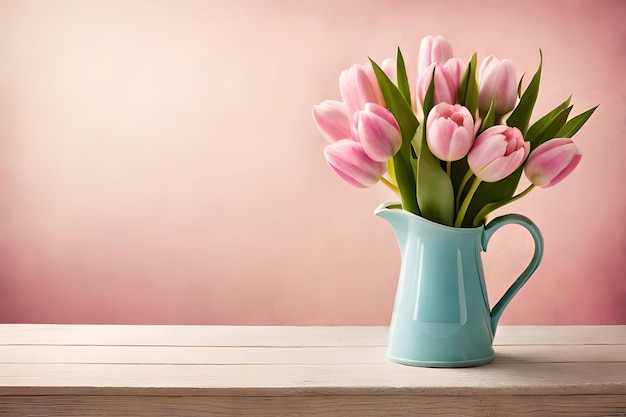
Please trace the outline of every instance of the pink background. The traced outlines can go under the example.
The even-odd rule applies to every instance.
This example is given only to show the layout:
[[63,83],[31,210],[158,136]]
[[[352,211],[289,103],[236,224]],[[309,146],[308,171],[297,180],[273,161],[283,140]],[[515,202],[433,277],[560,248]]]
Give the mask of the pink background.
[[[395,196],[381,185],[368,190],[353,189],[329,171],[321,153],[325,143],[310,119],[311,106],[327,98],[338,98],[337,78],[341,70],[370,56],[380,62],[401,47],[407,59],[414,62],[421,36],[440,33],[452,42],[456,55],[467,60],[473,51],[514,60],[519,74],[535,72],[540,46],[546,59],[537,113],[541,115],[573,93],[576,114],[599,103],[601,107],[575,138],[584,156],[580,167],[566,180],[551,190],[537,190],[505,210],[529,215],[543,231],[546,247],[544,263],[503,315],[502,324],[626,323],[626,85],[626,1],[365,1],[157,1],[7,0],[0,2],[0,322],[294,324],[389,324],[400,260],[393,232],[386,222],[371,214],[376,205]],[[496,300],[530,259],[532,240],[523,230],[512,226],[496,234],[484,259],[491,302]]]

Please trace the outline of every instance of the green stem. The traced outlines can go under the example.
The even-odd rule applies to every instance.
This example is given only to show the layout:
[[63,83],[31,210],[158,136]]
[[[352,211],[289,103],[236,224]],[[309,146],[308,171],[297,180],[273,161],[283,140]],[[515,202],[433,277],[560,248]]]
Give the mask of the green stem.
[[398,194],[400,194],[398,187],[384,177],[381,177],[380,180],[389,188],[393,191]]
[[463,221],[468,208],[471,201],[473,197],[481,182],[481,181],[477,176],[473,181],[463,202],[459,210],[455,223],[454,227],[461,227]]
[[446,172],[449,178],[450,176],[451,178],[451,164],[452,162],[450,161],[446,161]]
[[397,187],[399,191],[402,207],[402,209],[413,213],[419,216],[421,213],[418,204],[416,194],[416,184],[415,173],[412,166],[410,158],[411,151],[409,146],[407,147],[403,146],[396,154],[393,158],[394,170]]
[[458,212],[461,196],[464,189],[471,178],[473,174],[473,173],[470,168],[468,170],[461,182],[459,188],[458,188],[456,197],[455,202],[455,212]]
[[515,201],[525,196],[526,195],[535,188],[535,184],[532,184],[520,193],[512,197],[511,198],[510,200],[503,204],[507,204]]
[[492,211],[507,204],[511,203],[518,200],[528,194],[536,185],[532,184],[520,193],[510,198],[498,201],[498,202],[488,204],[483,207],[479,212],[474,219],[473,224],[475,226]]

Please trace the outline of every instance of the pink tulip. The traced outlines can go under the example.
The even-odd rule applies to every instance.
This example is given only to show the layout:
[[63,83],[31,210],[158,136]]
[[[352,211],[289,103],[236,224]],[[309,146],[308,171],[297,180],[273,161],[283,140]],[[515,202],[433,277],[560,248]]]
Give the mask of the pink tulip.
[[582,156],[579,150],[575,144],[571,139],[563,138],[552,139],[540,145],[532,151],[524,168],[525,173],[529,180],[535,185],[542,188],[548,188],[557,184],[572,172],[576,167],[580,161]]
[[326,146],[324,150],[324,155],[330,167],[342,178],[350,184],[357,187],[363,188],[375,185],[386,171],[387,165],[385,162],[377,162],[368,157],[360,143],[349,139],[344,139]]
[[474,130],[474,122],[471,114],[468,109],[458,104],[453,105],[445,103],[440,103],[432,108],[428,115],[426,129],[426,138],[428,146],[432,153],[439,159],[445,161],[455,161],[460,159],[467,155],[474,142],[475,135]]
[[327,100],[317,105],[313,106],[313,119],[322,135],[329,143],[333,143],[343,139],[351,137],[350,118],[347,113],[345,103],[333,100]]
[[370,63],[363,65],[356,64],[341,73],[339,81],[339,88],[342,99],[346,106],[346,110],[348,115],[352,116],[356,111],[363,110],[366,103],[371,102],[383,105],[385,104],[381,91]]
[[421,73],[418,79],[417,96],[420,102],[423,103],[427,91],[431,83],[433,67],[435,69],[434,78],[435,76],[434,89],[434,104],[438,104],[442,102],[452,104],[456,102],[457,92],[463,71],[464,65],[460,59],[453,58],[443,63],[434,63],[429,66],[424,73]]
[[496,98],[495,105],[495,109],[496,115],[506,114],[514,108],[517,100],[517,85],[515,77],[515,69],[513,63],[506,59],[501,61],[493,56],[488,56],[481,65],[479,73],[479,89],[478,98],[479,108],[482,114],[487,112],[494,97]]
[[528,154],[530,147],[530,143],[525,141],[519,129],[502,125],[497,125],[487,129],[477,137],[473,146],[469,152],[467,161],[474,174],[481,180],[487,182],[495,182],[505,178],[515,171],[523,162]]
[[421,39],[418,57],[418,74],[423,75],[431,65],[435,63],[444,63],[452,58],[453,54],[451,45],[447,40],[440,36],[435,37],[431,36],[427,36]]
[[402,137],[399,126],[393,115],[386,108],[374,103],[366,103],[364,111],[358,111],[354,116],[354,126],[356,131],[356,135],[364,150],[369,157],[375,161],[384,162],[395,155],[402,143]]

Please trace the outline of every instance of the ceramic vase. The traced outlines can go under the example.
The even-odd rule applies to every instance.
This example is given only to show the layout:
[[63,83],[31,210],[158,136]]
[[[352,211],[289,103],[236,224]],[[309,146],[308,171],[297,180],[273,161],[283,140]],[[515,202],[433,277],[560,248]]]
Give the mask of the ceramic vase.
[[[505,308],[538,267],[543,253],[543,240],[539,230],[530,219],[514,213],[495,218],[485,225],[473,228],[455,228],[436,223],[401,209],[397,203],[386,203],[378,207],[374,213],[390,222],[396,234],[402,257],[402,262],[389,334],[387,356],[391,361],[407,365],[430,367],[467,367],[481,365],[491,362],[494,358],[493,340],[499,320]],[[529,231],[534,241],[534,254],[530,263],[495,305],[490,308],[481,259],[481,252],[486,251],[488,242],[497,229],[508,224],[519,224]]]

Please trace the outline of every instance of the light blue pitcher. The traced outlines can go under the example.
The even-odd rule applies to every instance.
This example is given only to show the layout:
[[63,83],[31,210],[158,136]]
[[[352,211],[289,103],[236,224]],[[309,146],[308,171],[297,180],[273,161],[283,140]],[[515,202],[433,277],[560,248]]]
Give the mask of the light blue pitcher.
[[[491,362],[495,356],[492,344],[499,318],[511,300],[538,267],[543,253],[543,240],[539,230],[529,218],[515,214],[509,214],[494,219],[486,225],[473,228],[455,228],[438,224],[401,209],[397,203],[386,203],[378,207],[374,213],[389,221],[395,230],[402,256],[402,263],[390,328],[387,356],[391,361],[407,365],[429,367],[465,367],[481,365]],[[526,228],[534,238],[535,248],[531,262],[491,310],[488,300],[481,259],[481,251],[486,251],[488,241],[495,231],[507,224],[518,224]]]

